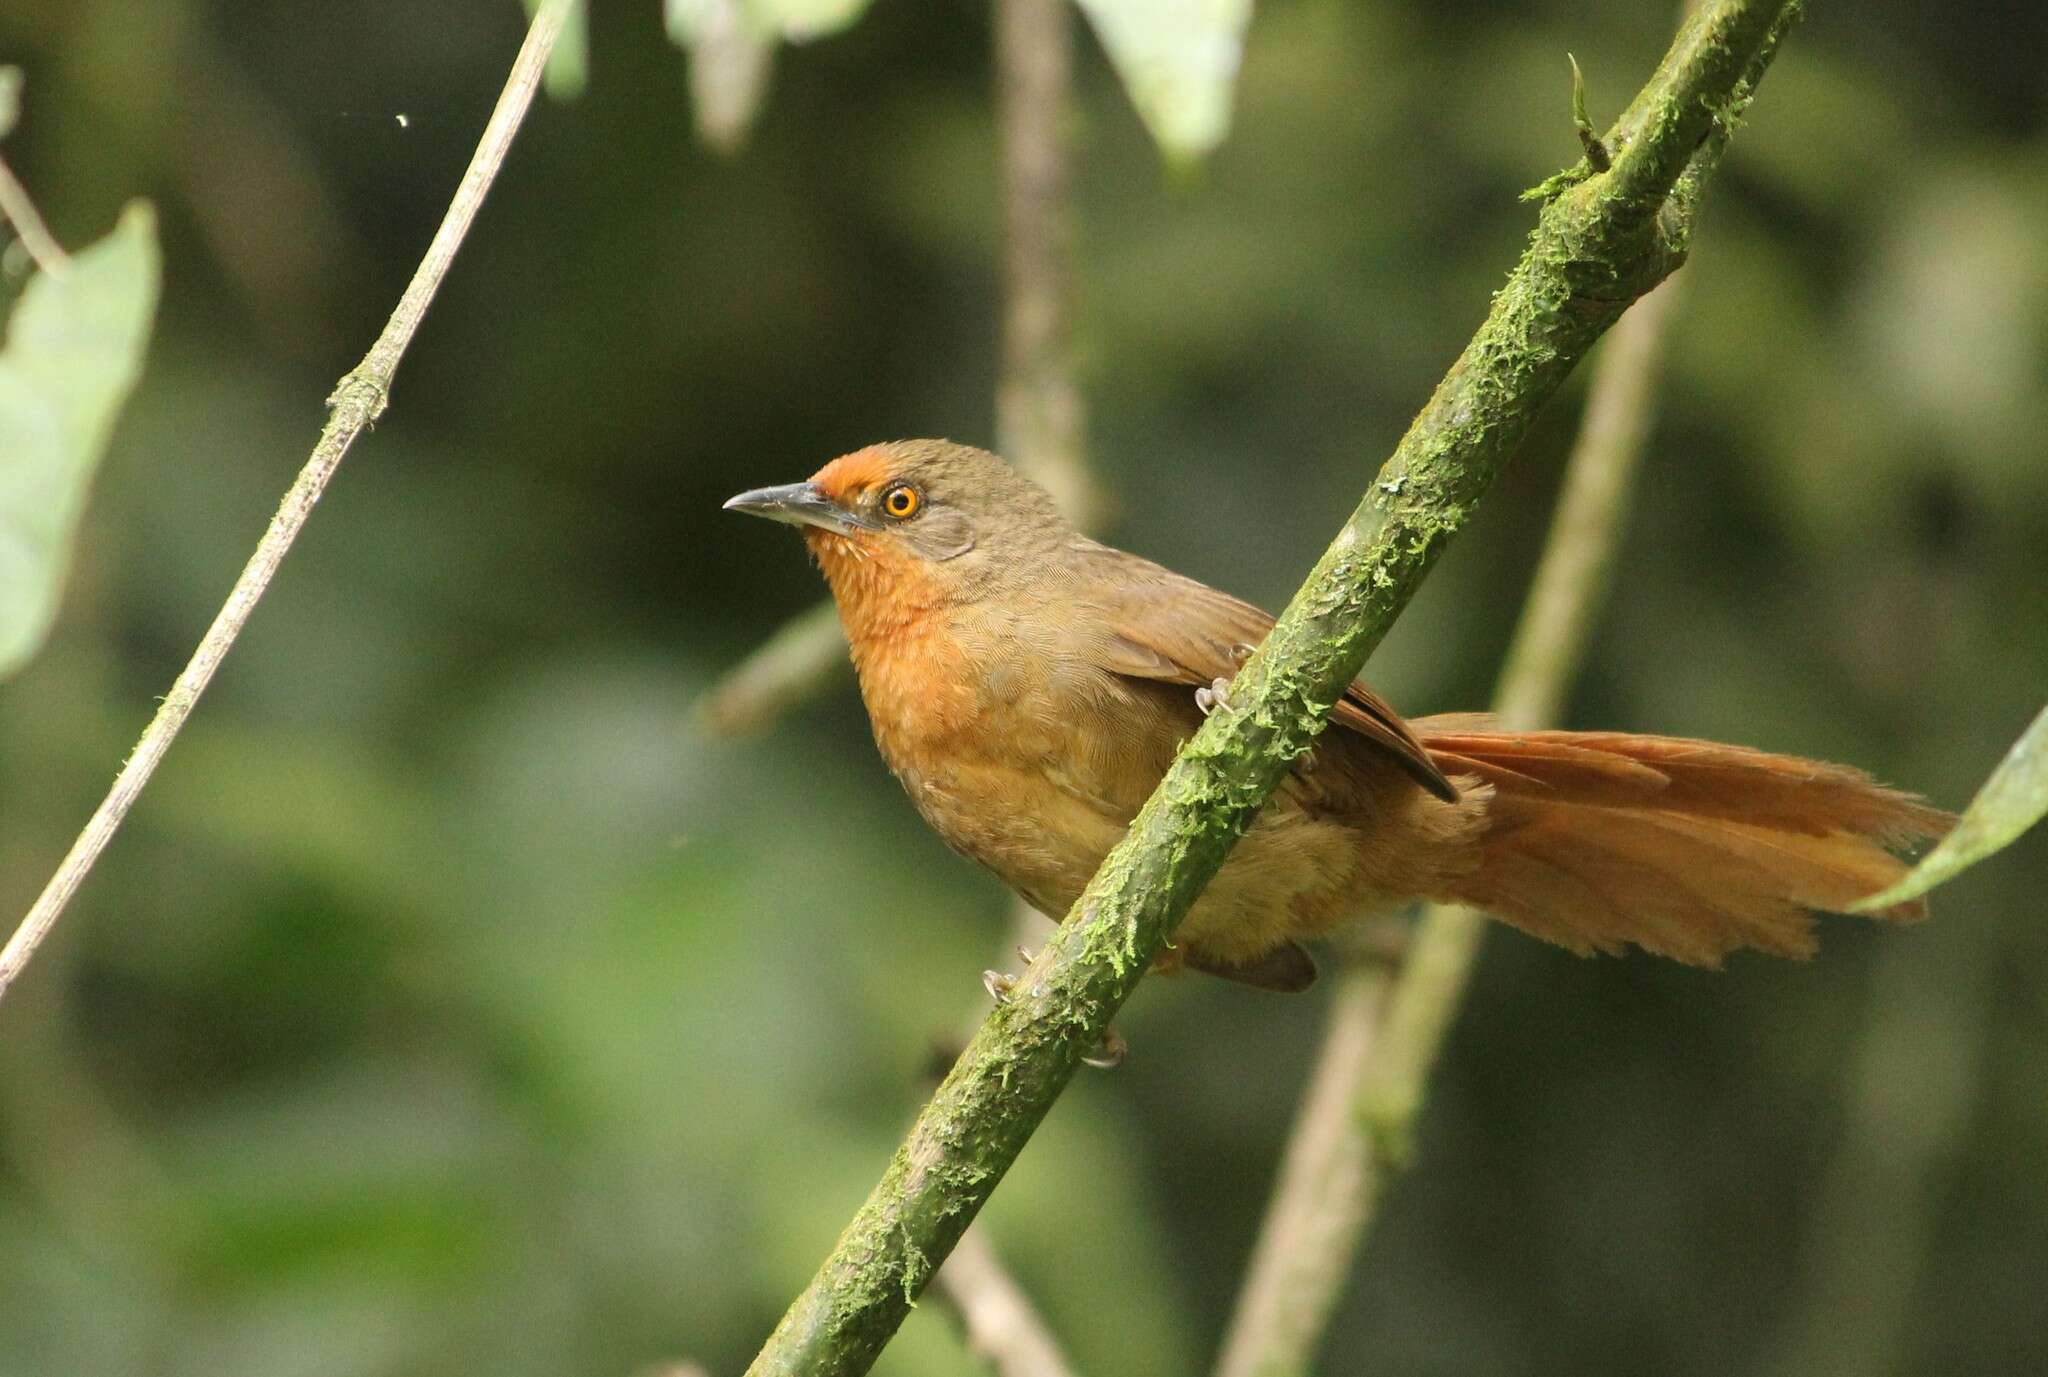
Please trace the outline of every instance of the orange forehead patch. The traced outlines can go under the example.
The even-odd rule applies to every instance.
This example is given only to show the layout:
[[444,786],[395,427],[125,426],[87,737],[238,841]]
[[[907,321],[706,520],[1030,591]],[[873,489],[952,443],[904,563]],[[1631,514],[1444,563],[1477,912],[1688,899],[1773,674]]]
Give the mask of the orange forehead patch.
[[843,501],[870,490],[891,476],[892,461],[884,445],[873,445],[831,460],[809,479],[830,498]]

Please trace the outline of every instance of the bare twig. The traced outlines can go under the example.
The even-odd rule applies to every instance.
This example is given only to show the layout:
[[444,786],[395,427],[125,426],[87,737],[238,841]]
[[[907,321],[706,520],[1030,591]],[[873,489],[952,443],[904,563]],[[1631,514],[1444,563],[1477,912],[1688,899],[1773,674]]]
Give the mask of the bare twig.
[[27,191],[4,161],[0,161],[0,217],[12,225],[19,240],[39,269],[53,277],[62,277],[70,268],[70,258],[47,228]]
[[[1422,920],[1392,988],[1384,968],[1345,969],[1326,1035],[1219,1361],[1217,1377],[1274,1377],[1307,1372],[1392,1167],[1399,1165],[1427,1075],[1462,996],[1487,920],[1470,910],[1436,906]],[[1548,536],[1494,699],[1506,726],[1533,727],[1554,721],[1601,605],[1634,477],[1653,415],[1653,385],[1676,278],[1641,300],[1616,324],[1595,362],[1588,400]]]
[[839,680],[850,668],[845,639],[834,604],[827,598],[787,621],[707,690],[694,709],[701,725],[721,735],[739,736],[765,729],[795,707]]
[[958,1314],[970,1352],[986,1360],[998,1377],[1069,1377],[1071,1368],[1059,1345],[1023,1291],[1005,1269],[978,1225],[964,1233],[933,1282]]
[[[1062,0],[1001,0],[993,9],[1005,226],[1002,362],[996,397],[996,448],[1024,473],[1043,485],[1083,530],[1098,526],[1104,503],[1084,457],[1085,409],[1074,373],[1071,300],[1075,275],[1067,128],[1071,116],[1072,14]],[[717,732],[736,735],[760,730],[842,678],[849,668],[844,637],[829,599],[790,619],[707,691],[698,709],[700,721]]]
[[359,365],[342,379],[328,400],[331,414],[307,462],[294,481],[217,616],[161,704],[111,788],[0,955],[0,997],[22,971],[120,825],[233,644],[351,444],[384,410],[395,371],[499,170],[529,106],[543,66],[575,0],[549,0],[535,16],[470,163],[425,254],[380,335]]

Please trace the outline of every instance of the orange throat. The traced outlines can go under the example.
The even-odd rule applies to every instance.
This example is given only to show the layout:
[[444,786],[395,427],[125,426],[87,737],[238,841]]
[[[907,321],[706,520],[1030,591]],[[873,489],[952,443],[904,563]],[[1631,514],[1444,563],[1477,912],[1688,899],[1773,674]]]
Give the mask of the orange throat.
[[878,746],[891,768],[902,777],[942,742],[950,741],[973,721],[977,676],[947,626],[944,591],[923,560],[885,544],[814,529],[804,536],[833,592]]
[[943,592],[923,561],[885,543],[809,527],[803,533],[805,542],[831,589],[857,663],[876,645],[911,632],[944,602]]

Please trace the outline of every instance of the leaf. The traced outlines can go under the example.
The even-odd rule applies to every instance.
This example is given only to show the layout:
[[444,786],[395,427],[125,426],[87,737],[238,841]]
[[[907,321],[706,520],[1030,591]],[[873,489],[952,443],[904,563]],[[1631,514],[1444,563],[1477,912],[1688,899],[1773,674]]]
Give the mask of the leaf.
[[1854,907],[1865,912],[1913,900],[2010,844],[2048,813],[2048,708],[2044,708],[2000,763],[1967,808],[1955,828],[1899,882],[1880,893],[1859,901]]
[[0,138],[11,132],[18,118],[22,80],[21,68],[11,65],[0,65]]
[[698,137],[719,153],[731,154],[739,149],[764,100],[778,38],[739,0],[692,0],[687,5],[670,2],[667,13],[673,39],[689,48],[691,93]]
[[800,42],[831,35],[853,24],[871,0],[664,0],[665,23],[673,42],[690,50],[692,95],[699,137],[721,153],[737,150],[763,102],[775,48],[781,41]]
[[[560,101],[574,100],[582,94],[588,84],[588,41],[589,25],[587,4],[575,4],[567,15],[543,73],[544,86],[550,98]],[[544,0],[524,0],[524,5],[530,22]]]
[[129,205],[112,234],[72,258],[64,275],[38,274],[28,283],[13,314],[0,355],[0,679],[20,668],[41,645],[54,615],[89,484],[123,403],[137,379],[158,295],[160,266],[153,207],[139,200]]
[[1252,0],[1076,0],[1089,19],[1138,112],[1162,150],[1175,159],[1191,159],[1210,152],[1228,132],[1234,82],[1242,60],[1244,36],[1252,14]]

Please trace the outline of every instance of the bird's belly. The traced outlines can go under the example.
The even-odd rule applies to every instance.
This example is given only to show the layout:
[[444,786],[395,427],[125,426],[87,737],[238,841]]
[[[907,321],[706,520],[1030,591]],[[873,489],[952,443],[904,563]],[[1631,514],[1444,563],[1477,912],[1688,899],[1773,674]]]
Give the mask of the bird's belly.
[[[871,658],[861,665],[862,686],[881,752],[921,815],[951,848],[993,872],[1034,907],[1056,920],[1064,917],[1158,782],[1182,739],[1198,724],[1189,698],[1185,715],[1172,712],[1184,699],[1178,691],[1106,680],[1049,691],[1042,673],[954,660],[947,675],[933,674],[934,660],[905,654]],[[1286,940],[1322,933],[1373,900],[1381,886],[1366,874],[1357,817],[1342,821],[1316,815],[1290,785],[1283,785],[1186,917],[1174,941],[1192,953],[1227,962],[1249,960]]]
[[[897,771],[919,812],[952,848],[992,871],[1037,910],[1057,921],[1066,915],[1111,848],[1121,839],[1135,810],[1105,809],[1043,771],[980,759],[932,772],[900,767]],[[1357,837],[1349,826],[1304,813],[1283,791],[1247,833],[1182,923],[1175,945],[1226,964],[1250,960],[1286,940],[1317,935],[1355,914],[1368,898]]]
[[898,765],[895,771],[921,815],[951,848],[989,869],[1037,909],[1056,919],[1061,918],[1128,825],[1129,817],[1109,814],[1057,787],[1044,772],[993,760],[955,758],[944,765],[922,768],[914,764]]

